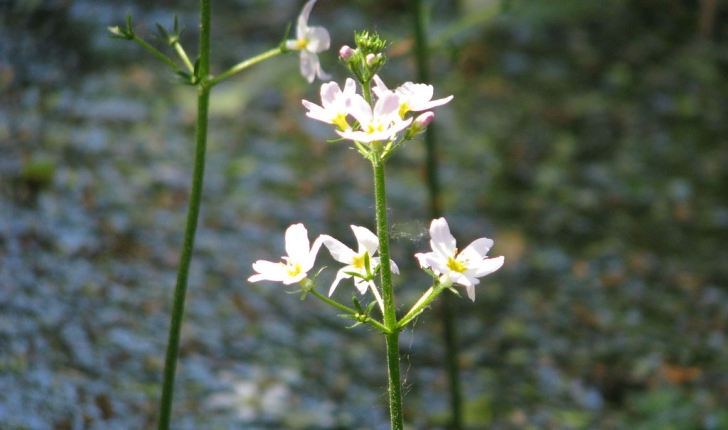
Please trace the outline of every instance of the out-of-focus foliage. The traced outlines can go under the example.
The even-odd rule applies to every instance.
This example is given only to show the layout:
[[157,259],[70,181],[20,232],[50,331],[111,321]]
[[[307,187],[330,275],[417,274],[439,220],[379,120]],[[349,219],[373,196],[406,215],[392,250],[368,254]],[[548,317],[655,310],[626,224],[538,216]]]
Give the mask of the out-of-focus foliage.
[[[491,255],[506,255],[506,266],[479,285],[476,302],[457,301],[466,422],[471,429],[727,429],[728,355],[728,86],[728,5],[678,0],[430,1],[435,97],[456,96],[437,116],[445,214],[460,244],[485,235],[496,239]],[[153,429],[171,291],[186,205],[194,116],[194,90],[169,83],[173,75],[131,44],[106,39],[106,26],[121,23],[130,7],[140,34],[151,39],[155,21],[169,26],[175,13],[186,27],[183,43],[195,54],[196,2],[41,1],[5,3],[0,25],[0,365],[0,427],[14,429]],[[290,223],[304,222],[311,233],[350,237],[349,224],[372,226],[371,174],[356,152],[346,149],[305,117],[300,99],[316,100],[318,89],[301,81],[294,57],[273,59],[221,85],[212,95],[210,148],[204,201],[184,327],[174,428],[356,428],[386,428],[382,340],[365,330],[345,330],[330,308],[283,294],[279,287],[246,284],[254,259],[282,256],[282,233]],[[213,73],[277,44],[302,1],[221,0],[214,2]],[[438,313],[430,311],[402,336],[406,420],[417,428],[440,428],[448,416]],[[353,29],[377,29],[390,41],[391,64],[381,72],[393,86],[415,77],[407,39],[410,33],[407,1],[319,0],[311,21],[328,26],[334,46],[352,43]],[[406,274],[416,265],[411,255],[427,248],[421,144],[413,141],[392,159],[388,170],[394,258]],[[396,281],[404,298],[415,298],[425,277],[403,276]],[[332,50],[322,66],[343,81]],[[343,284],[337,298],[349,301]]]
[[[721,428],[728,424],[722,410],[728,388],[728,346],[725,329],[728,325],[728,120],[728,46],[724,37],[701,37],[697,28],[701,12],[693,1],[628,1],[515,2],[480,33],[453,48],[452,56],[460,66],[446,76],[458,103],[459,137],[445,148],[454,172],[449,188],[462,190],[452,199],[452,210],[461,210],[466,195],[472,212],[486,215],[496,227],[496,253],[505,253],[508,271],[482,312],[491,349],[476,360],[492,372],[495,422],[509,421],[516,429],[529,423],[537,428]],[[726,25],[715,17],[713,35],[725,34]]]

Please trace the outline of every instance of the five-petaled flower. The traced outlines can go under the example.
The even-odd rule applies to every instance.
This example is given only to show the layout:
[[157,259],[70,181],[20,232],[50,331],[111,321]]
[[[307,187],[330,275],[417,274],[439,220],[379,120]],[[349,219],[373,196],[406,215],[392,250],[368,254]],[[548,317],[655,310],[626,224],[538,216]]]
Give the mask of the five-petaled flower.
[[247,280],[250,282],[256,282],[264,280],[279,282],[287,285],[297,283],[305,279],[308,273],[312,268],[314,264],[316,256],[322,244],[321,237],[317,238],[309,249],[309,241],[307,231],[303,224],[293,224],[286,230],[285,237],[285,246],[288,256],[281,258],[286,262],[281,262],[277,263],[263,260],[258,260],[253,265],[253,269],[259,273],[252,276]]
[[311,0],[304,5],[301,13],[298,18],[296,32],[296,39],[286,41],[286,48],[292,50],[300,50],[300,70],[303,76],[307,79],[311,84],[317,75],[322,81],[332,78],[322,70],[317,54],[329,48],[330,44],[330,37],[328,31],[323,27],[315,26],[309,27],[307,22],[311,11],[317,0]]
[[[366,292],[367,288],[372,288],[376,295],[376,288],[372,280],[363,279],[372,273],[367,273],[366,263],[366,259],[369,259],[370,271],[375,272],[377,267],[380,263],[380,258],[372,256],[377,252],[379,245],[379,241],[376,235],[366,228],[352,225],[351,227],[357,239],[358,245],[358,252],[354,251],[333,237],[326,235],[321,236],[323,243],[328,249],[334,259],[347,265],[338,271],[335,279],[330,288],[329,296],[331,296],[342,279],[351,278],[351,273],[355,273],[362,276],[355,276],[354,283],[358,290],[363,294]],[[392,272],[398,274],[399,272],[397,265],[390,259],[390,265]]]
[[393,91],[389,90],[379,76],[375,75],[373,78],[375,85],[372,90],[379,98],[385,94],[393,92],[399,97],[399,116],[404,119],[405,114],[411,111],[418,112],[428,110],[445,104],[453,99],[453,95],[440,99],[432,100],[434,89],[432,85],[422,84],[416,84],[411,82],[407,82],[397,88]]
[[398,114],[400,104],[398,96],[391,92],[382,95],[376,102],[373,109],[361,95],[355,94],[348,99],[348,113],[354,117],[359,123],[360,130],[354,130],[336,131],[343,138],[360,142],[370,142],[390,140],[398,133],[409,126],[412,121],[412,117],[404,121]]
[[303,104],[309,111],[305,114],[310,118],[330,124],[336,125],[339,130],[350,130],[351,128],[347,120],[349,100],[356,93],[356,83],[353,79],[347,78],[343,92],[336,81],[322,84],[320,92],[321,95],[322,107],[306,100],[303,100]]
[[485,276],[499,269],[504,264],[504,257],[486,258],[487,253],[493,245],[493,240],[486,238],[477,239],[459,253],[456,247],[456,241],[450,232],[448,224],[444,218],[432,220],[430,232],[432,252],[415,254],[422,268],[430,267],[440,278],[441,284],[448,286],[458,284],[466,287],[468,296],[473,302],[475,298],[475,291],[474,286],[480,282],[477,278]]

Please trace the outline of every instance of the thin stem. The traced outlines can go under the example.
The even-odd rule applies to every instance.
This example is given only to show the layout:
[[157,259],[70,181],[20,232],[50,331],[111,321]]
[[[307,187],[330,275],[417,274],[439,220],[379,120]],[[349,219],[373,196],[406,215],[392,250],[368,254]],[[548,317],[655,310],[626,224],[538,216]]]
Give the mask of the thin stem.
[[392,430],[403,430],[400,369],[398,341],[399,331],[397,321],[392,282],[392,274],[390,262],[389,237],[388,230],[384,164],[380,159],[380,152],[376,151],[372,158],[374,173],[374,182],[377,231],[379,242],[380,268],[382,296],[384,303],[384,326],[391,332],[386,337],[387,358],[389,385],[389,395],[391,426]]
[[384,304],[380,294],[379,294],[378,290],[375,285],[370,283],[369,286],[372,293],[374,295],[377,302],[383,315],[384,315]]
[[176,367],[179,351],[180,336],[188,281],[189,270],[192,257],[199,215],[203,185],[207,139],[209,101],[210,89],[206,77],[209,73],[210,34],[211,18],[211,0],[201,0],[200,65],[199,74],[201,81],[198,87],[198,106],[195,159],[185,232],[178,271],[171,317],[170,329],[166,354],[158,430],[168,430],[170,426]]
[[183,48],[179,42],[180,41],[176,40],[173,45],[174,48],[188,69],[189,73],[194,73],[194,67]]
[[251,58],[241,62],[214,78],[210,81],[210,85],[214,86],[229,77],[253,65],[279,54],[283,53],[283,50],[280,46],[270,50]]
[[400,329],[404,327],[421,313],[445,288],[440,284],[439,284],[428,289],[425,293],[413,306],[407,314],[399,320],[398,326]]
[[183,72],[182,68],[181,68],[170,58],[158,50],[142,39],[135,35],[133,35],[133,40],[141,46],[146,49],[154,55],[163,62],[167,64],[173,68],[177,72]]
[[[328,304],[352,315],[359,315],[359,312],[355,310],[330,299],[314,290],[311,290],[310,293],[323,301]],[[379,330],[386,334],[390,331],[378,321],[371,318],[367,318],[365,322],[370,324]]]

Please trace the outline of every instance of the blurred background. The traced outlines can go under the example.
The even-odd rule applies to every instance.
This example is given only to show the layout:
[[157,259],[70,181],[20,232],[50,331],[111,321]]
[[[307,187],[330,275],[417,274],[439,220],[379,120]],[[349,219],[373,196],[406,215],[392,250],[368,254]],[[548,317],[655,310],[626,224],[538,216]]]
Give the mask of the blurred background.
[[[717,0],[464,0],[427,2],[436,99],[453,93],[455,101],[436,110],[443,209],[460,246],[484,235],[496,239],[491,255],[505,255],[505,267],[478,285],[476,300],[454,299],[466,429],[728,429],[728,203],[728,4]],[[194,143],[195,89],[176,84],[173,73],[134,43],[108,39],[107,26],[122,25],[129,10],[137,33],[163,50],[154,23],[172,28],[174,13],[186,28],[182,41],[191,57],[196,55],[197,4],[193,1],[5,0],[0,3],[0,427],[4,429],[152,429],[155,424],[172,294],[188,199]],[[384,347],[380,336],[362,326],[348,331],[335,310],[310,297],[303,301],[280,283],[248,284],[252,261],[283,256],[283,232],[291,223],[304,222],[311,237],[327,232],[354,247],[350,224],[374,227],[370,166],[344,142],[327,143],[334,135],[328,126],[307,119],[300,99],[318,102],[319,81],[309,86],[299,74],[297,54],[272,58],[219,85],[213,92],[205,191],[183,327],[173,424],[174,429],[386,429],[388,425]],[[390,87],[415,79],[410,1],[318,0],[308,24],[325,26],[332,35],[332,49],[320,55],[324,69],[341,83],[347,76],[335,53],[342,44],[353,44],[353,30],[375,30],[392,43],[383,77]],[[429,249],[423,142],[413,140],[388,163],[392,252],[404,275],[395,280],[403,310],[429,285],[411,254]],[[402,335],[405,419],[414,429],[441,429],[449,422],[441,322],[429,311]],[[213,2],[212,73],[276,46],[304,3],[292,0],[217,0]],[[324,250],[318,262],[330,266],[321,276],[325,290],[337,267]],[[334,297],[347,304],[355,289],[341,285]]]

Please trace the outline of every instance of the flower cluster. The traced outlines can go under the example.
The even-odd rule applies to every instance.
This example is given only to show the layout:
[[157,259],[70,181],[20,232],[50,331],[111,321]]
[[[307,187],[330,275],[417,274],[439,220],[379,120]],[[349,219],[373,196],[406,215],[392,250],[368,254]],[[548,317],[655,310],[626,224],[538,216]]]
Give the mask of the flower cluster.
[[[310,247],[307,231],[302,224],[294,224],[287,229],[285,237],[286,257],[282,257],[283,262],[278,263],[260,260],[253,264],[253,268],[257,273],[249,278],[250,283],[265,280],[288,284],[309,282],[306,274],[313,268],[317,254],[322,244],[327,248],[335,260],[345,264],[338,272],[329,290],[330,297],[342,280],[354,277],[354,285],[362,295],[370,289],[380,303],[381,301],[374,279],[381,263],[380,258],[375,256],[380,245],[377,236],[365,227],[351,226],[358,243],[358,251],[353,250],[329,235],[320,235]],[[441,218],[432,221],[430,232],[432,252],[415,254],[422,268],[428,269],[438,275],[438,282],[445,287],[450,287],[455,284],[465,287],[469,298],[474,301],[475,297],[474,285],[479,283],[478,278],[485,276],[499,269],[504,264],[504,257],[489,258],[485,257],[493,244],[493,240],[486,238],[477,239],[459,253],[456,247],[456,242],[445,219]],[[391,260],[390,265],[393,273],[399,273],[397,265]]]
[[[356,94],[356,83],[352,78],[347,79],[343,91],[336,82],[324,83],[321,88],[321,106],[303,99],[303,105],[308,109],[307,116],[313,119],[337,126],[336,132],[343,138],[363,143],[394,140],[400,131],[407,130],[405,137],[410,138],[424,130],[434,117],[432,112],[423,113],[416,118],[411,117],[407,113],[425,111],[445,104],[452,100],[453,96],[432,100],[434,90],[431,85],[419,84],[408,82],[393,90],[388,89],[382,80],[376,74],[373,79],[375,86],[371,89],[377,99],[371,106],[362,94]],[[355,120],[354,126],[350,123],[350,119]]]

